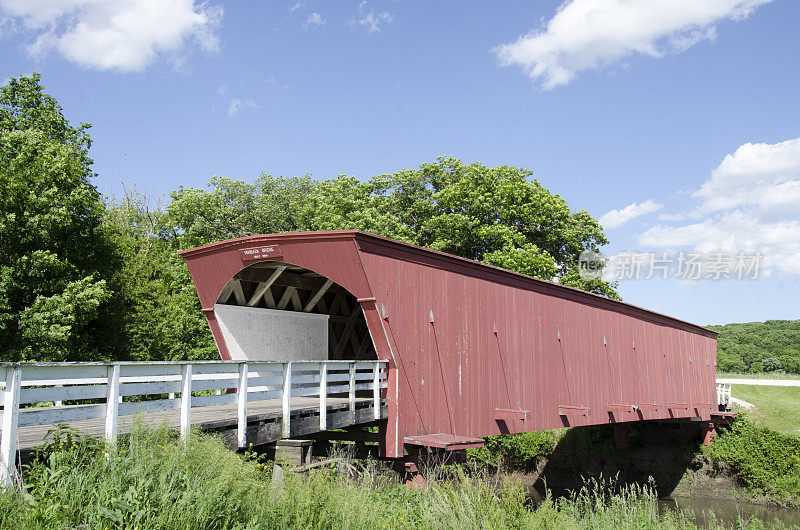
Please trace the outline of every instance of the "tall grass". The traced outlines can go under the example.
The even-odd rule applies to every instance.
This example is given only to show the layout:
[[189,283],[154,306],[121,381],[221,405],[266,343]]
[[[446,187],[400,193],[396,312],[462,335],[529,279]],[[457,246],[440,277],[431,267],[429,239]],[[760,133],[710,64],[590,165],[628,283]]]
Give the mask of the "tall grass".
[[5,528],[120,528],[165,529],[354,528],[680,528],[693,527],[688,517],[675,513],[659,514],[652,488],[627,489],[611,494],[603,484],[591,484],[569,499],[553,501],[549,497],[536,508],[531,505],[522,486],[497,475],[470,474],[461,468],[451,468],[425,490],[413,490],[364,463],[340,461],[339,466],[314,470],[306,475],[287,473],[281,481],[272,482],[272,462],[263,462],[250,453],[238,454],[227,450],[215,437],[193,433],[186,442],[180,442],[166,429],[149,430],[139,427],[113,451],[99,442],[64,431],[55,432],[52,441],[24,472],[24,490],[0,493],[0,527]]

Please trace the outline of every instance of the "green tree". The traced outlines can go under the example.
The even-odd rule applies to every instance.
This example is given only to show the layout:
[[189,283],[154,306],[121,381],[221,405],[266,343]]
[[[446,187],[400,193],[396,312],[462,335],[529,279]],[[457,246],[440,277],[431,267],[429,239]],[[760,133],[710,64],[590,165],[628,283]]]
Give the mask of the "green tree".
[[712,329],[719,331],[718,342],[718,369],[722,371],[740,372],[783,371],[790,373],[800,373],[800,320],[791,321],[783,320],[769,320],[765,322],[736,323],[719,326],[708,326]]
[[120,356],[135,360],[191,360],[216,358],[218,354],[186,267],[183,261],[177,254],[176,240],[163,226],[164,207],[134,191],[126,191],[122,201],[109,201],[103,224],[123,259],[115,274],[113,283],[118,294],[116,299],[121,307],[122,332],[120,339],[123,346]]
[[377,176],[364,183],[347,176],[316,182],[307,177],[281,180],[265,174],[252,184],[220,177],[212,178],[210,191],[193,188],[175,191],[168,209],[171,229],[184,248],[228,238],[254,234],[298,230],[359,229],[454,254],[618,299],[614,285],[601,280],[585,281],[580,278],[577,267],[578,255],[585,250],[596,250],[608,242],[599,223],[585,211],[572,212],[564,199],[549,192],[527,170],[508,166],[488,167],[476,163],[467,165],[454,158],[439,158],[435,163],[423,165],[418,169]]
[[168,220],[165,224],[174,237],[179,237],[182,246],[186,248],[216,241],[255,234],[307,230],[309,223],[305,216],[308,209],[306,205],[317,184],[308,177],[292,178],[278,178],[264,174],[253,184],[224,177],[213,177],[209,184],[211,191],[194,188],[180,188],[171,194],[172,201],[168,209]]
[[392,211],[409,230],[413,242],[417,244],[611,297],[618,298],[615,286],[601,280],[583,281],[578,274],[577,260],[583,250],[599,251],[599,247],[608,242],[598,221],[584,210],[572,212],[564,198],[549,192],[535,179],[531,180],[532,171],[510,166],[487,167],[478,163],[466,164],[452,157],[441,157],[434,163],[421,165],[418,170],[406,170],[372,179],[383,184],[383,191],[390,199]]
[[4,359],[63,360],[98,356],[104,335],[100,331],[105,323],[99,317],[112,294],[107,282],[108,273],[116,264],[114,251],[105,240],[101,225],[104,208],[100,195],[90,181],[93,176],[88,150],[91,142],[87,132],[88,124],[70,125],[56,100],[44,92],[39,74],[28,77],[11,78],[6,86],[0,87],[0,348]]

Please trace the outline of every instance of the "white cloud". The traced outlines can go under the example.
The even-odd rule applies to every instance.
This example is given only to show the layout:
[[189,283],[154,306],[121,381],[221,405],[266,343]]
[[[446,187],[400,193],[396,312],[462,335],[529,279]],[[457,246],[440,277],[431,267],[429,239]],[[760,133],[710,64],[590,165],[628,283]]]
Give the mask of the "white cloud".
[[540,81],[546,90],[569,83],[580,71],[602,68],[636,54],[654,57],[684,51],[702,40],[713,40],[716,36],[716,24],[726,19],[744,20],[758,7],[773,0],[571,0],[564,3],[547,23],[512,42],[496,47],[494,51],[504,66],[514,65],[522,68],[533,80]]
[[663,205],[655,202],[650,199],[641,203],[632,203],[621,209],[611,210],[599,218],[600,224],[607,229],[611,229],[619,227],[633,219],[662,209]]
[[251,99],[242,99],[235,97],[231,99],[228,109],[228,116],[231,117],[235,116],[238,113],[243,110],[251,109],[255,109],[259,108],[257,104]]
[[86,67],[102,70],[141,71],[161,55],[171,56],[179,64],[190,43],[200,47],[205,53],[219,50],[219,41],[214,32],[221,20],[223,8],[196,3],[192,0],[0,0],[0,7],[5,14],[18,20],[35,39],[28,49],[34,56],[55,51],[69,60]]
[[291,14],[295,12],[295,11],[303,6],[303,1],[298,1],[288,10],[289,14]]
[[661,214],[656,218],[660,221],[670,222],[681,221],[686,217],[682,214],[678,213],[679,214]]
[[316,27],[322,26],[326,24],[326,20],[317,12],[312,12],[307,18],[303,24],[303,28]]
[[773,144],[743,144],[733,154],[727,155],[705,183],[692,196],[703,201],[693,213],[695,222],[678,226],[655,225],[639,236],[639,243],[645,247],[666,248],[690,247],[700,251],[724,250],[730,252],[761,251],[765,258],[765,265],[787,273],[800,275],[800,138]]
[[377,12],[372,9],[366,10],[367,1],[363,0],[359,5],[358,9],[359,13],[359,17],[356,22],[367,29],[367,33],[370,34],[381,31],[380,25],[383,23],[389,23],[393,21],[393,15],[386,11]]
[[720,165],[712,172],[711,179],[706,182],[693,195],[704,200],[702,209],[709,212],[723,210],[745,205],[755,205],[764,211],[793,205],[800,208],[800,138],[774,144],[758,143],[747,143],[739,147],[735,153],[727,155]]

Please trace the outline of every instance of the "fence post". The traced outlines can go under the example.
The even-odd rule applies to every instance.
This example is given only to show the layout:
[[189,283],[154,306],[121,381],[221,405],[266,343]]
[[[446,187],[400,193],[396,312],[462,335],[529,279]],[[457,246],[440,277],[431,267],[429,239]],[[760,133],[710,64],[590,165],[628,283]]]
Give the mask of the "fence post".
[[239,365],[239,379],[237,391],[238,395],[238,445],[241,449],[246,446],[247,431],[247,404],[248,382],[248,364],[244,362]]
[[373,397],[374,419],[380,419],[381,415],[380,404],[380,382],[379,375],[380,365],[377,361],[373,367]]
[[191,409],[192,365],[190,364],[186,364],[182,366],[182,383],[180,417],[180,430],[181,438],[186,438],[190,432],[191,418]]
[[18,366],[11,366],[6,371],[6,383],[3,403],[4,407],[2,419],[2,437],[0,441],[0,459],[0,481],[2,486],[7,488],[12,487],[17,478],[16,473],[17,435],[19,419],[19,406],[22,369]]
[[319,401],[319,412],[320,416],[319,421],[320,430],[325,431],[327,427],[327,368],[328,366],[326,362],[321,362],[320,367]]
[[349,366],[349,423],[355,424],[356,391],[356,363],[352,362]]
[[120,396],[120,364],[108,365],[108,376],[106,398],[106,412],[105,435],[106,441],[112,444],[115,443],[118,429],[119,398]]
[[282,425],[282,437],[287,439],[290,435],[290,396],[291,384],[291,362],[286,362],[284,365],[282,403],[282,416],[283,420]]

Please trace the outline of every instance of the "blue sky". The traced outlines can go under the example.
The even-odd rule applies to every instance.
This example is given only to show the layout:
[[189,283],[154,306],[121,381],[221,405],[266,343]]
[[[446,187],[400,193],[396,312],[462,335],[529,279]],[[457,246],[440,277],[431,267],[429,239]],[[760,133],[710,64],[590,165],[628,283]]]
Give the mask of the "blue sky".
[[800,38],[800,4],[791,0],[601,0],[477,2],[413,2],[402,0],[233,2],[177,0],[0,0],[0,79],[36,71],[73,120],[91,122],[97,186],[106,195],[119,195],[123,181],[155,196],[180,187],[203,187],[213,174],[252,180],[262,172],[327,178],[344,173],[364,179],[450,155],[490,165],[508,164],[530,168],[546,187],[602,219],[612,244],[602,250],[608,257],[623,252],[692,253],[760,256],[758,280],[678,279],[627,280],[620,283],[625,301],[702,324],[800,317]]

